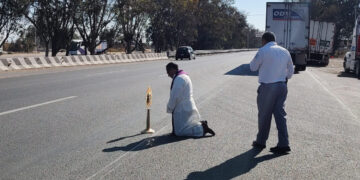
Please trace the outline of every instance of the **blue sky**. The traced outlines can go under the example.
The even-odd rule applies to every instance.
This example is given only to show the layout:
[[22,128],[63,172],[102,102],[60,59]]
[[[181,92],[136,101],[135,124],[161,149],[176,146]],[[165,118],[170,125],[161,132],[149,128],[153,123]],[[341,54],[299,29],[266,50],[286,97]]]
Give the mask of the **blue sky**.
[[247,16],[247,22],[252,25],[256,28],[263,31],[265,30],[265,20],[266,6],[266,2],[283,2],[283,0],[235,0],[235,2],[234,6],[236,7]]

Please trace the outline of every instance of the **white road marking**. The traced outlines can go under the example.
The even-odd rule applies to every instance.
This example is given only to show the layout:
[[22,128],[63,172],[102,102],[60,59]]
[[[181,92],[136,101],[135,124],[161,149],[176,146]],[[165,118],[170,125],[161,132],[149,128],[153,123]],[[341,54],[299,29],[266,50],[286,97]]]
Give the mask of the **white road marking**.
[[326,86],[322,84],[319,77],[318,77],[314,74],[309,71],[305,71],[321,86],[321,87],[337,100],[345,110],[347,110],[352,117],[357,120],[358,120],[358,118],[346,104],[336,95],[329,90]]
[[87,77],[101,76],[109,74],[113,74],[122,72],[126,72],[124,70],[120,70],[118,71],[114,71],[102,72],[90,74],[87,75]]
[[7,111],[3,112],[0,113],[0,117],[2,115],[4,115],[20,111],[33,108],[46,105],[58,102],[63,101],[74,98],[78,97],[76,96],[69,96],[71,97],[67,97],[54,100],[45,102],[43,103],[33,105],[20,108]]
[[[120,163],[115,166],[111,168],[108,168],[113,165],[117,162],[119,161],[128,154],[139,147],[139,146],[143,145],[146,141],[145,140],[155,136],[156,135],[160,132],[166,127],[169,125],[169,124],[161,128],[160,130],[153,134],[149,137],[144,139],[138,144],[136,146],[129,150],[125,153],[120,156],[116,159],[91,176],[85,179],[88,180],[92,179],[97,176],[101,173],[105,173],[99,178],[96,179],[102,179],[109,174],[115,170],[113,169],[115,169],[121,165],[121,163]],[[138,152],[133,152],[136,153]]]

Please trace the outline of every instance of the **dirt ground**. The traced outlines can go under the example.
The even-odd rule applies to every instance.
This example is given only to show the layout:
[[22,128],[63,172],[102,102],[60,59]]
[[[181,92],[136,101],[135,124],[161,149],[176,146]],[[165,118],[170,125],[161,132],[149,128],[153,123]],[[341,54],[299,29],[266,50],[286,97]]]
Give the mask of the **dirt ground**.
[[[334,74],[338,74],[339,75],[344,74],[343,63],[343,58],[331,58],[329,62],[328,66],[324,67],[323,66],[312,63],[308,64],[308,66],[313,67],[318,67],[320,71],[326,72]],[[351,75],[350,72],[349,75]]]

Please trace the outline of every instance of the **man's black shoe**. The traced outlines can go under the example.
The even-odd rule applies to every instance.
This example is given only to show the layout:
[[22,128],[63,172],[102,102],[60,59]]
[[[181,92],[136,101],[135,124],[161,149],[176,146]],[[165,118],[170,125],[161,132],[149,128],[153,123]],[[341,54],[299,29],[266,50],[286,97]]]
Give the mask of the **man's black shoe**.
[[200,121],[203,128],[203,136],[205,136],[207,132],[208,133],[209,133],[213,136],[215,136],[215,132],[211,129],[208,127],[207,121]]
[[253,141],[252,145],[253,147],[258,149],[262,149],[266,148],[266,146],[258,143],[255,141]]
[[207,132],[209,133],[213,136],[215,136],[215,132],[210,128],[208,126]]
[[292,151],[291,150],[289,146],[280,147],[276,146],[277,147],[270,148],[270,152],[271,152],[279,154],[284,154],[290,152],[288,151]]

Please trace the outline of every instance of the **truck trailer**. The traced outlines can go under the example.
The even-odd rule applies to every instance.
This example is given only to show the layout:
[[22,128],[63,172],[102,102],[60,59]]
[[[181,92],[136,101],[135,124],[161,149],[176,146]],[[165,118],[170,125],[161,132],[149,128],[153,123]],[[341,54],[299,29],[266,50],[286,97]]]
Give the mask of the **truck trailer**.
[[331,22],[324,22],[312,20],[310,22],[310,34],[309,43],[310,45],[308,62],[315,62],[322,65],[327,66],[329,63],[330,53],[332,53],[333,47],[334,38],[335,30],[335,24]]
[[309,3],[280,2],[267,2],[266,15],[266,31],[270,31],[274,33],[276,37],[277,44],[285,48],[290,52],[293,62],[295,66],[295,71],[302,71],[306,70],[307,59],[309,50],[309,28],[310,22],[309,7]]

